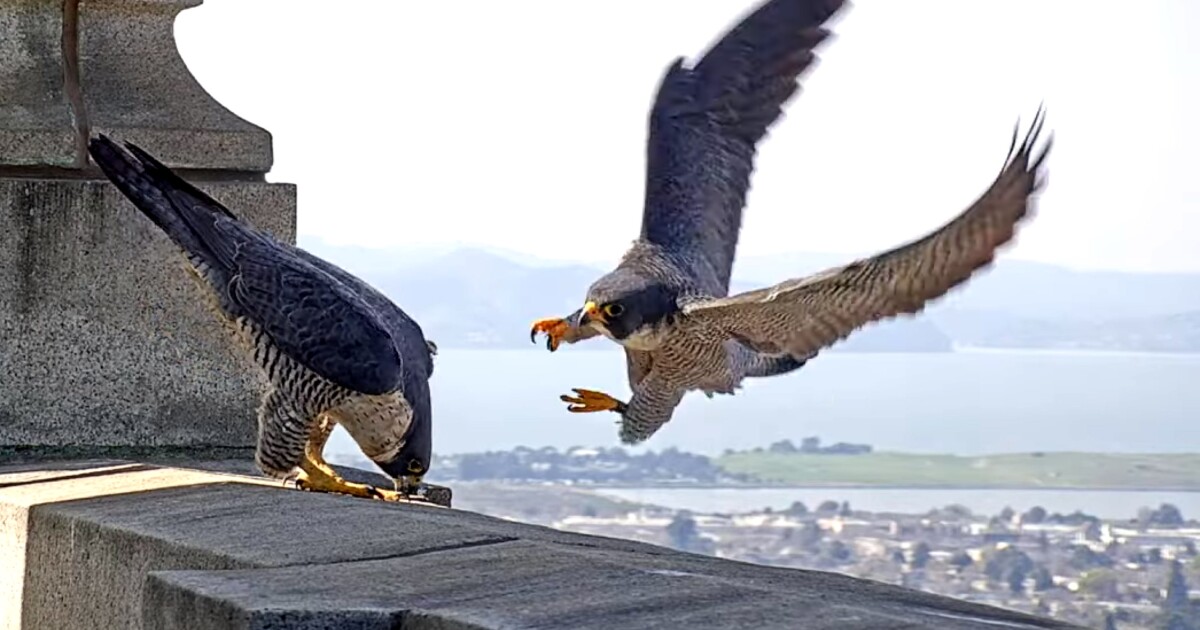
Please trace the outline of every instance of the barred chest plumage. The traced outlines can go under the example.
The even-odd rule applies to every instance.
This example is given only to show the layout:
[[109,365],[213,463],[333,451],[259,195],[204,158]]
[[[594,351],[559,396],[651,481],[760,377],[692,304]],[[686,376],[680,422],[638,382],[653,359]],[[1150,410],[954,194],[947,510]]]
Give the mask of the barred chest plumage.
[[737,346],[717,335],[683,325],[677,327],[664,336],[655,353],[655,365],[671,383],[681,390],[694,390],[699,389],[724,393],[731,392],[742,377],[743,370],[738,360],[740,355],[735,351]]
[[256,365],[261,368],[268,381],[277,389],[288,397],[299,410],[315,415],[336,407],[353,397],[355,393],[333,383],[311,371],[282,352],[260,328],[247,318],[239,317],[232,322],[238,337]]
[[321,377],[281,352],[262,330],[244,317],[239,317],[233,323],[244,345],[250,350],[252,358],[275,388],[285,396],[295,408],[310,416],[319,416],[324,414],[344,427],[369,459],[379,462],[390,462],[405,444],[404,436],[412,420],[412,410],[402,396],[397,394],[368,395],[344,388]]

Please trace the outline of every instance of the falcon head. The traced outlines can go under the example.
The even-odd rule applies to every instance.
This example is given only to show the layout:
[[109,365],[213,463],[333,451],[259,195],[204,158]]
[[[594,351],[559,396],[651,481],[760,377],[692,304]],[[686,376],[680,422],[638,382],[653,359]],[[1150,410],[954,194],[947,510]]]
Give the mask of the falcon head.
[[402,447],[391,461],[386,463],[379,463],[380,468],[395,480],[397,490],[409,494],[415,494],[430,466],[431,448],[430,431],[413,430],[410,434]]
[[652,343],[655,336],[665,325],[669,325],[679,310],[676,300],[677,293],[661,281],[644,276],[628,269],[619,269],[595,281],[589,289],[578,323],[578,327],[590,326],[621,344],[633,347],[641,347]]
[[407,494],[414,494],[421,485],[424,477],[429,472],[432,456],[432,413],[427,379],[421,379],[406,386],[405,395],[412,408],[411,422],[404,436],[404,442],[392,458],[386,462],[376,460],[376,464],[395,481],[396,489]]

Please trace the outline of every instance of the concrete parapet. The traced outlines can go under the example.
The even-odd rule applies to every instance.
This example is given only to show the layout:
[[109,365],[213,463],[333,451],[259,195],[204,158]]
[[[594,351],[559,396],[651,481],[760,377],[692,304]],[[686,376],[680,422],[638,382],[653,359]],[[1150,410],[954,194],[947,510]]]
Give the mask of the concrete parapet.
[[438,629],[797,628],[850,630],[892,628],[988,629],[1071,628],[1058,622],[831,573],[766,567],[689,554],[646,544],[564,532],[431,506],[394,504],[283,489],[270,482],[233,475],[114,462],[65,469],[0,471],[0,553],[19,562],[0,565],[1,628],[265,629],[270,628]]

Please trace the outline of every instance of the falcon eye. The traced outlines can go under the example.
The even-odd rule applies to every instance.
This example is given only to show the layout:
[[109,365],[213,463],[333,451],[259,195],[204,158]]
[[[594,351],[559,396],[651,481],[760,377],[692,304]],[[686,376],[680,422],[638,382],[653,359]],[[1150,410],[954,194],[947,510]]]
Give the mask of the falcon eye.
[[615,303],[605,305],[604,309],[604,313],[609,317],[620,317],[624,311],[624,309],[622,305]]
[[414,459],[409,461],[407,465],[407,470],[411,473],[415,474],[419,474],[423,472],[424,466],[417,460]]

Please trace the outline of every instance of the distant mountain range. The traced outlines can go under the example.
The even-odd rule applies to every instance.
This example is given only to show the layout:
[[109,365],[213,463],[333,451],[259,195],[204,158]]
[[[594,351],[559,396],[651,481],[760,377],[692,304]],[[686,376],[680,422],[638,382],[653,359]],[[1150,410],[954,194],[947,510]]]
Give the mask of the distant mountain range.
[[[956,345],[973,347],[1186,352],[1200,352],[1200,273],[1161,274],[1083,271],[1001,257],[993,268],[919,315],[869,326],[832,349],[836,351],[879,352],[946,352]],[[528,325],[536,318],[566,314],[579,307],[587,286],[610,265],[551,261],[504,250],[450,247],[396,250],[333,245],[301,235],[300,246],[343,267],[372,283],[419,321],[428,336],[444,348],[529,348]],[[733,292],[742,291],[845,263],[854,257],[845,255],[798,253],[773,256],[749,256],[738,260],[734,272]],[[603,349],[606,344],[579,344],[578,349]]]

